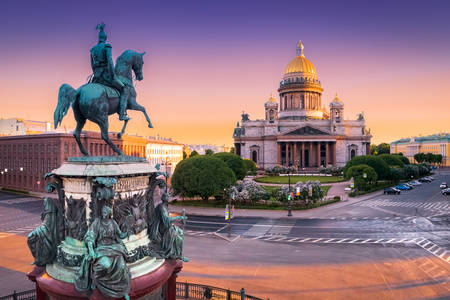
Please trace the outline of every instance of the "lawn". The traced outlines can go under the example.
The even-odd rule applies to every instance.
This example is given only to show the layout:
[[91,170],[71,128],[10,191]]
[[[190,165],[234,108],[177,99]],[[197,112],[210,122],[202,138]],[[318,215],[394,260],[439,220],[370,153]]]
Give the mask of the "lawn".
[[[314,181],[318,180],[322,183],[331,183],[344,181],[346,180],[342,177],[338,176],[290,176],[290,180],[291,184],[294,184],[300,181],[304,183],[307,181]],[[284,184],[288,184],[289,178],[288,176],[268,176],[264,177],[261,177],[253,179],[257,182],[264,183]]]

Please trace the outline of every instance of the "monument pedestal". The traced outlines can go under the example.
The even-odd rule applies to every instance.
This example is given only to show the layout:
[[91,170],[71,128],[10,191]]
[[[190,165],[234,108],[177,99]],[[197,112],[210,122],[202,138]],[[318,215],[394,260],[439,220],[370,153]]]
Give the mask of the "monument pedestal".
[[[177,273],[181,271],[183,263],[179,260],[166,260],[158,269],[146,274],[132,279],[131,284],[130,299],[137,300],[154,300],[158,299],[176,300],[176,281]],[[68,300],[89,299],[102,300],[111,299],[102,295],[98,290],[94,290],[90,296],[82,294],[76,290],[73,284],[55,279],[47,274],[45,269],[37,267],[27,275],[30,280],[36,282],[36,300]]]
[[[55,179],[47,185],[48,190],[58,190],[58,199],[53,199],[55,225],[52,230],[56,233],[53,238],[56,249],[51,263],[46,263],[46,267],[37,267],[28,274],[29,279],[36,283],[37,300],[52,299],[119,299],[105,297],[96,288],[83,293],[76,289],[74,283],[84,259],[89,252],[85,240],[86,233],[96,219],[104,218],[101,211],[105,205],[111,208],[113,221],[122,232],[127,232],[128,237],[119,240],[126,250],[125,263],[131,278],[129,295],[131,299],[147,300],[176,299],[176,274],[181,271],[182,261],[173,259],[165,259],[157,252],[161,245],[152,241],[149,235],[152,225],[155,221],[153,197],[155,187],[161,182],[158,171],[143,159],[134,157],[122,157],[87,157],[71,158],[46,177]],[[97,263],[98,257],[90,265]]]

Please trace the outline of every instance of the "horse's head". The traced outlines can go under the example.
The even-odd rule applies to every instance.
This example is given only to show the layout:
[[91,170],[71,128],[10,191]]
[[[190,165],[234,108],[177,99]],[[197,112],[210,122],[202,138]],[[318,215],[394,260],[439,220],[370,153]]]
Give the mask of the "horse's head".
[[142,68],[144,63],[143,60],[143,55],[145,55],[145,52],[141,53],[135,53],[138,54],[134,56],[134,60],[133,63],[132,68],[136,76],[136,80],[141,81],[143,78]]
[[125,50],[117,59],[115,69],[116,74],[131,79],[131,70],[133,70],[135,74],[137,80],[143,80],[142,66],[143,68],[143,56],[146,52],[140,53],[133,50]]

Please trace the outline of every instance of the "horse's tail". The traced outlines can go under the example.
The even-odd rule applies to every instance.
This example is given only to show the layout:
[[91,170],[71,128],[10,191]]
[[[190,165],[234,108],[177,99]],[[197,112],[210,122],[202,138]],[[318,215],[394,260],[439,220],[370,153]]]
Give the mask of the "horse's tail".
[[76,99],[77,95],[77,91],[69,85],[67,84],[63,84],[59,89],[57,106],[54,112],[54,125],[55,129],[60,125],[62,120],[67,113],[69,108],[72,106]]

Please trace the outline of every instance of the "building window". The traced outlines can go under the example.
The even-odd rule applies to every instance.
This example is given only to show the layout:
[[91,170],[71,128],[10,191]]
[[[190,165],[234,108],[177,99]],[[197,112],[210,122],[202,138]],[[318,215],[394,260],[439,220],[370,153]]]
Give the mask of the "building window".
[[351,150],[350,158],[353,159],[356,155],[356,150],[354,149]]

